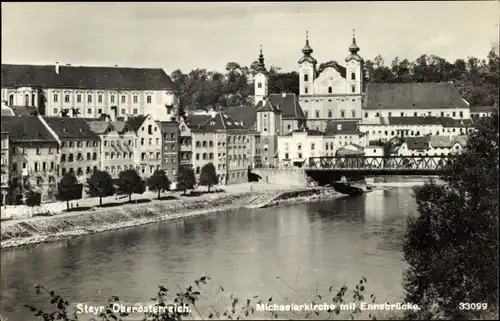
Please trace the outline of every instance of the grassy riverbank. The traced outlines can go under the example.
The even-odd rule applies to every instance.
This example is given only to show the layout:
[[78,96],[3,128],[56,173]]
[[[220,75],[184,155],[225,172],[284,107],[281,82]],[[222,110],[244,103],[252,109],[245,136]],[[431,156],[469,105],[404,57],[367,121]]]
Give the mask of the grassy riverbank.
[[226,210],[235,210],[243,208],[256,208],[274,205],[287,200],[294,200],[298,202],[312,201],[321,198],[331,198],[339,195],[331,190],[320,188],[297,188],[259,184],[251,188],[247,186],[238,186],[227,192],[204,194],[197,196],[177,196],[173,199],[165,200],[148,200],[144,203],[131,203],[109,208],[94,207],[85,211],[75,212],[67,212],[51,216],[40,216],[2,222],[1,237],[0,235],[2,249],[37,243],[56,241],[67,238],[157,222],[205,215]]

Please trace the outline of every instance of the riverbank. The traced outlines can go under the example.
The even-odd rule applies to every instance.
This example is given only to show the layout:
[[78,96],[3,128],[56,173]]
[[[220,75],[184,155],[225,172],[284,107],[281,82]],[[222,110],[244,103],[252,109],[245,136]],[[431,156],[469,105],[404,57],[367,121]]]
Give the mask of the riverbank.
[[329,188],[306,188],[260,185],[238,187],[227,193],[214,193],[191,197],[179,196],[175,199],[167,200],[150,200],[146,203],[138,204],[124,204],[118,207],[110,208],[93,207],[89,210],[77,212],[67,212],[51,216],[39,216],[15,220],[3,221],[0,238],[1,242],[0,248],[4,249],[39,243],[51,242],[74,237],[135,226],[170,220],[182,219],[224,211],[245,208],[258,208],[276,205],[286,201],[304,202],[336,197],[340,195]]

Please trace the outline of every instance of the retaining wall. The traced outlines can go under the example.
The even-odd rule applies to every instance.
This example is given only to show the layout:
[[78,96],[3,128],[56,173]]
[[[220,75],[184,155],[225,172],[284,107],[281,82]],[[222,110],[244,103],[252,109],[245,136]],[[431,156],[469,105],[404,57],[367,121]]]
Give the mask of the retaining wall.
[[259,168],[253,170],[253,173],[258,174],[262,179],[261,181],[265,183],[277,184],[291,186],[308,186],[308,180],[304,170],[295,168],[285,169]]

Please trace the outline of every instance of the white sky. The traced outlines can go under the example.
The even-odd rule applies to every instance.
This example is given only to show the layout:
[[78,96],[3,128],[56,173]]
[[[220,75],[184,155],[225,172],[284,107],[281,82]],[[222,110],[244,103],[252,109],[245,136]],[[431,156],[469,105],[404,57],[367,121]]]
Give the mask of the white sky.
[[248,66],[258,57],[259,45],[262,44],[267,65],[278,65],[285,71],[297,70],[297,62],[302,55],[301,50],[305,41],[305,31],[308,30],[314,57],[320,62],[336,60],[343,65],[351,41],[352,29],[356,30],[357,45],[362,49],[359,54],[366,60],[381,54],[387,65],[397,56],[412,60],[425,53],[438,55],[452,61],[469,56],[485,57],[493,42],[499,42],[500,1],[394,2],[375,2],[335,2],[171,3],[2,3],[2,63],[53,64],[57,61],[62,64],[149,67],[159,67],[170,73],[177,68],[187,72],[195,68],[223,71],[227,62],[232,61]]

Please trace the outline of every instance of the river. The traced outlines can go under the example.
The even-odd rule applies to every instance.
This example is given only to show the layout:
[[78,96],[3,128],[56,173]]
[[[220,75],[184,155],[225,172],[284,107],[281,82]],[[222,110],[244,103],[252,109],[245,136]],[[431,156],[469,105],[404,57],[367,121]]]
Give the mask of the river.
[[[405,268],[401,248],[407,217],[415,214],[416,207],[409,187],[399,187],[388,191],[376,190],[363,196],[342,198],[326,202],[227,212],[180,221],[147,225],[80,237],[57,242],[1,251],[1,315],[12,321],[36,320],[27,309],[20,307],[25,303],[47,308],[47,296],[36,295],[32,286],[35,281],[57,291],[72,303],[105,304],[108,298],[115,295],[128,302],[146,302],[153,296],[159,283],[176,291],[176,285],[185,287],[202,275],[211,276],[211,289],[223,286],[227,292],[234,292],[241,300],[257,295],[281,301],[279,294],[288,295],[311,293],[318,286],[323,293],[332,285],[337,289],[344,284],[351,288],[363,276],[367,278],[367,293],[375,293],[379,302],[401,302],[403,294],[401,282]],[[292,291],[278,276],[297,289]]]

